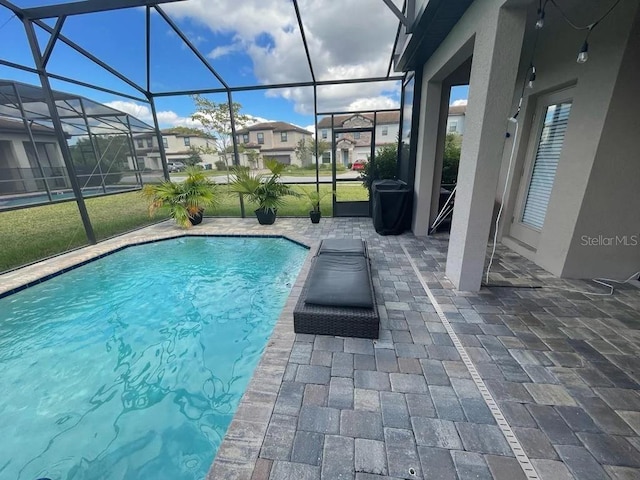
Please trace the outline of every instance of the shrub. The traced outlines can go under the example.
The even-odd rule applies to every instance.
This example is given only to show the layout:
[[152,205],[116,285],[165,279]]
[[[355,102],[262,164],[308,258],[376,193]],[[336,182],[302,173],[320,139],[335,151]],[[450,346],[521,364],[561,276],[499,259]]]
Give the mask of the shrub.
[[462,139],[460,135],[455,133],[450,133],[446,135],[441,183],[444,184],[453,184],[457,183],[457,178],[461,149],[461,141]]
[[227,170],[227,166],[225,162],[221,160],[219,160],[215,162],[215,166],[218,171],[222,171]]
[[369,161],[365,163],[364,168],[360,177],[365,188],[370,188],[373,182],[373,181],[381,179],[395,179],[397,172],[397,144],[391,144],[385,145],[376,151],[374,162]]

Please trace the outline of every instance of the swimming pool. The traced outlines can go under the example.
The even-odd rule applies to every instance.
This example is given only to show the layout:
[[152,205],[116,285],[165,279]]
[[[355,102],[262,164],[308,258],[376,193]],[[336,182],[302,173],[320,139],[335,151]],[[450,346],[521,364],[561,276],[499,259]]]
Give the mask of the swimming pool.
[[9,296],[0,300],[0,436],[3,446],[0,456],[0,478],[108,479],[200,479],[204,478],[309,250],[282,238],[249,238],[185,237],[128,248]]

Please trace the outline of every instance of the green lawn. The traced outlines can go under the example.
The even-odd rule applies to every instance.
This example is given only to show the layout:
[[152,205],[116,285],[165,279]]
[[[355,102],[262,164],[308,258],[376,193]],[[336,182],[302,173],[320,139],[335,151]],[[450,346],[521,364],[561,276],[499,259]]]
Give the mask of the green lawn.
[[[283,176],[310,177],[316,177],[315,165],[313,168],[302,168],[289,166],[284,169]],[[205,170],[204,173],[208,176],[226,176],[228,171],[211,170]],[[327,176],[332,174],[330,165],[326,164],[322,164],[319,172],[321,176]],[[187,172],[174,172],[169,175],[174,178],[187,177]],[[337,165],[337,173],[343,173],[348,171],[343,165]]]
[[[226,176],[228,171],[213,170],[204,170],[203,173],[207,176]],[[171,172],[170,175],[171,177],[178,178],[182,177],[186,178],[187,174],[187,173],[183,171],[184,172]]]
[[[337,195],[339,201],[366,201],[368,198],[368,191],[359,183],[351,184],[338,184]],[[285,197],[285,206],[278,210],[278,214],[282,216],[307,216],[310,209],[305,203],[304,198],[290,197]],[[214,215],[223,216],[240,216],[240,204],[238,194],[227,194],[223,196],[222,201]],[[321,203],[321,211],[324,216],[332,216],[332,195],[325,196]],[[247,202],[245,199],[245,214],[248,218],[258,206]],[[331,185],[321,185],[319,190],[326,192],[331,192]],[[303,187],[297,186],[294,188],[298,189],[303,188],[308,189],[315,188],[315,185],[304,185]],[[222,191],[226,191],[226,187],[222,186]]]
[[[300,168],[289,166],[284,169],[283,176],[315,177],[316,173],[315,166],[312,168]],[[330,176],[332,173],[331,166],[328,164],[321,164],[319,171],[319,176]],[[338,164],[337,169],[337,174],[343,173],[349,171],[343,166]]]
[[[88,244],[75,201],[28,208],[0,213],[0,272],[84,245]],[[148,216],[147,205],[138,192],[129,192],[121,194],[86,199],[86,204],[96,236],[100,240],[161,220],[161,215],[151,220]],[[208,216],[240,216],[240,206],[238,194],[226,194],[226,187],[221,187],[224,194],[217,212],[204,212]],[[338,185],[338,200],[366,200],[369,194],[359,183]],[[277,212],[282,216],[307,216],[309,209],[302,198],[287,197],[286,205]],[[332,216],[332,195],[326,195],[321,204],[321,210],[324,216]],[[252,217],[256,206],[245,203],[246,217]],[[331,185],[321,185],[321,190],[330,191]]]
[[[29,208],[0,213],[0,272],[84,245],[88,243],[80,216],[75,202],[65,202],[56,204]],[[86,199],[86,204],[96,236],[99,240],[157,221],[148,217],[147,207],[137,191],[122,194]]]

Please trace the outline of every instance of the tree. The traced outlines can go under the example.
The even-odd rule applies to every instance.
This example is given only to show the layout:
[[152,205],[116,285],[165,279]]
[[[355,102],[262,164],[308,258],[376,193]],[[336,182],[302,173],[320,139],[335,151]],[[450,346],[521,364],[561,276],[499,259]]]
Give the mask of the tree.
[[191,135],[201,137],[209,137],[209,135],[201,129],[189,127],[180,126],[176,126],[162,131],[164,133],[187,136]]
[[330,144],[322,139],[318,141],[307,138],[302,138],[296,145],[295,153],[297,158],[303,167],[312,164],[312,159],[316,154],[316,145],[317,143],[318,157],[320,160],[323,154],[330,149]]
[[441,183],[446,185],[457,183],[457,179],[461,148],[462,139],[461,135],[454,133],[448,133],[446,136],[443,160],[443,165]]
[[197,165],[202,162],[202,157],[201,159],[200,151],[197,147],[193,146],[190,146],[189,151],[189,156],[183,160],[186,165],[189,166],[193,166]]
[[98,186],[102,184],[117,184],[122,176],[122,172],[128,170],[128,157],[132,155],[128,137],[123,135],[94,135],[90,137],[79,137],[75,144],[68,147],[70,151],[77,175],[81,175],[81,186]]
[[245,154],[252,170],[253,169],[257,168],[260,157],[260,151],[254,148],[248,148],[241,144],[239,146],[239,152]]
[[[197,121],[201,124],[206,135],[212,140],[213,146],[199,147],[201,153],[209,154],[216,153],[225,163],[229,167],[233,159],[233,144],[230,111],[228,102],[215,102],[199,95],[192,96],[197,111],[192,116],[192,120]],[[240,113],[242,106],[238,103],[232,103],[232,111],[236,129],[241,129],[250,121],[248,116]]]

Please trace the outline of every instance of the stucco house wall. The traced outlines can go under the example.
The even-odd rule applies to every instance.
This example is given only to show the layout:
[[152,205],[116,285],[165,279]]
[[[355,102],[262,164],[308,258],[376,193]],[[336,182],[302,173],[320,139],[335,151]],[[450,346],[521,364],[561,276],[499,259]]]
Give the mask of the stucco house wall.
[[[594,31],[590,38],[590,56],[587,63],[579,64],[574,60],[585,35],[568,27],[560,18],[557,10],[550,8],[536,48],[535,61],[537,72],[534,89],[525,89],[520,127],[522,133],[516,144],[517,154],[508,186],[509,195],[505,205],[506,219],[500,232],[505,243],[556,275],[573,278],[591,278],[597,276],[623,276],[632,269],[640,270],[640,241],[637,247],[622,242],[612,245],[594,245],[599,238],[631,237],[640,231],[640,209],[620,209],[620,205],[638,205],[640,201],[640,181],[638,155],[640,148],[635,118],[638,106],[637,88],[629,78],[637,78],[640,58],[638,43],[638,1],[621,3]],[[510,239],[511,226],[522,212],[516,210],[518,192],[529,179],[524,172],[536,121],[534,114],[539,96],[572,87],[573,102],[568,125],[543,228],[536,249]],[[530,26],[522,53],[518,84],[525,81],[534,33]],[[504,149],[502,172],[495,199],[499,202],[505,183],[511,144],[507,142]],[[529,10],[528,25],[535,24],[536,10],[533,5]],[[514,107],[520,98],[517,94],[513,99]],[[635,34],[630,33],[635,18]]]
[[[506,185],[506,199],[497,238],[506,245],[531,259],[555,275],[580,278],[603,276],[623,278],[640,269],[640,247],[634,246],[640,226],[638,210],[640,186],[639,164],[640,138],[637,127],[638,95],[636,86],[640,61],[638,33],[639,0],[622,1],[590,36],[589,62],[578,64],[576,58],[585,33],[572,30],[550,5],[532,58],[538,2],[521,2],[510,0],[476,0],[469,7],[422,68],[422,92],[417,153],[413,232],[425,236],[428,225],[432,194],[439,184],[434,174],[435,159],[444,141],[443,117],[438,115],[447,88],[447,79],[471,56],[469,102],[466,116],[456,202],[449,245],[447,275],[460,288],[479,289],[486,253],[486,246]],[[534,132],[540,119],[533,116],[542,96],[571,87],[572,107],[543,226],[534,245],[524,243],[515,238],[514,229],[521,213],[514,208],[530,180],[525,168],[537,141]],[[514,137],[514,124],[507,119],[516,112],[531,61],[535,64],[537,72],[534,89],[525,89],[518,124],[514,162],[507,178]],[[595,247],[584,241],[584,236],[626,237],[626,244]],[[598,14],[585,12],[583,4],[573,1],[564,6],[582,12],[587,19]],[[512,137],[504,139],[507,130]]]
[[[259,157],[257,167],[263,166],[265,158],[272,158],[284,163],[299,166],[303,166],[295,151],[299,141],[304,139],[310,141],[312,140],[312,134],[294,125],[283,122],[265,122],[237,130],[237,140],[239,144],[246,148],[251,149],[259,153]],[[248,161],[248,155],[241,155],[243,163]],[[260,143],[258,137],[260,133],[264,142]],[[283,134],[286,134],[286,138],[283,142]]]
[[[30,143],[30,138],[26,132],[22,133],[12,132],[0,129],[0,170],[3,182],[0,183],[0,193],[23,193],[43,190],[43,183],[39,186],[35,179],[42,176],[39,169],[31,165],[25,146],[25,142]],[[60,149],[55,136],[34,131],[33,136],[37,149],[45,170],[45,175],[51,175],[52,169],[61,168],[62,177],[54,180],[49,180],[51,188],[65,188],[69,186]]]

